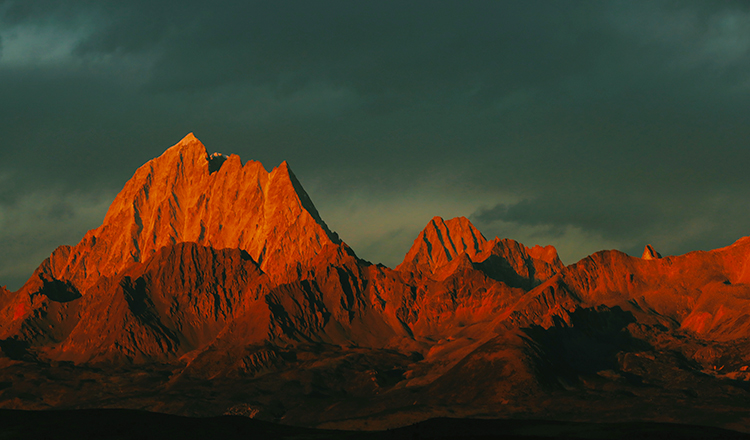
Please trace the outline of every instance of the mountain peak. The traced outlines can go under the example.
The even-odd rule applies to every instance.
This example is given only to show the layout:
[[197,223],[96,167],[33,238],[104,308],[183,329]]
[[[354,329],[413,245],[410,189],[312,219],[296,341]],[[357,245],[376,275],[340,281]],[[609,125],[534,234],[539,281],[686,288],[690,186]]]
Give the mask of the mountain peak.
[[193,132],[189,132],[188,134],[183,137],[183,139],[181,139],[179,143],[185,142],[188,141],[198,141]]
[[165,154],[171,151],[178,152],[191,152],[196,155],[204,155],[208,158],[208,153],[206,148],[202,142],[191,132],[184,137],[176,144],[171,147],[165,151]]
[[655,250],[653,246],[651,244],[647,244],[642,255],[642,259],[647,260],[657,259],[662,258],[661,254]]
[[293,275],[300,265],[305,266],[325,245],[341,243],[336,234],[330,231],[302,186],[285,161],[269,174],[259,162],[250,161],[243,167],[239,156],[209,155],[204,145],[191,133],[161,155],[140,167],[111,204],[102,226],[89,232],[69,254],[57,256],[55,278],[72,281],[81,292],[95,284],[99,277],[117,274],[134,262],[143,261],[164,246],[182,242],[192,242],[216,248],[238,248],[247,252],[270,276],[278,281]]
[[405,270],[417,267],[429,272],[433,272],[440,267],[448,263],[463,253],[471,257],[481,252],[487,240],[475,226],[465,217],[458,217],[446,221],[437,215],[431,220],[419,235],[403,261],[396,269]]
[[214,152],[213,154],[209,155],[208,160],[209,173],[211,174],[219,170],[224,163],[229,157],[223,154],[218,152]]

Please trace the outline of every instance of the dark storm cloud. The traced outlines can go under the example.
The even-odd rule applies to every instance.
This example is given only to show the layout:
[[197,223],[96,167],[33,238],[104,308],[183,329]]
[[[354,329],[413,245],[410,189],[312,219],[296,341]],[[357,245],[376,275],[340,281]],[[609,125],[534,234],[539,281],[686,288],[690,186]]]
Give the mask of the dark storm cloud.
[[361,93],[379,100],[439,94],[463,89],[477,93],[477,88],[498,92],[587,69],[592,59],[585,53],[605,49],[607,36],[590,20],[602,7],[585,2],[541,3],[530,7],[514,2],[480,2],[469,4],[446,2],[381,2],[365,4],[350,2],[225,2],[213,5],[202,2],[66,2],[66,8],[52,7],[42,2],[14,2],[7,14],[14,23],[57,14],[67,18],[75,11],[97,17],[97,28],[77,46],[76,55],[119,54],[156,50],[159,54],[150,85],[156,90],[180,90],[219,86],[228,82],[252,82],[271,83],[284,89],[304,86],[306,82],[318,80],[353,86]]
[[[138,166],[192,131],[210,148],[261,161],[269,168],[288,159],[334,229],[348,230],[345,239],[371,259],[396,264],[416,232],[433,215],[470,215],[489,236],[510,225],[530,228],[546,240],[571,239],[570,228],[602,238],[569,252],[578,258],[605,242],[634,253],[642,240],[663,239],[665,254],[718,246],[750,232],[738,219],[746,216],[744,195],[750,179],[744,169],[750,158],[750,4],[743,1],[691,1],[371,2],[329,1],[324,2],[84,1],[0,0],[0,180],[0,218],[43,217],[41,205],[70,194],[87,194],[66,199],[70,214],[43,246],[77,242],[84,220],[102,216],[106,203]],[[362,229],[344,222],[355,215]],[[23,253],[20,238],[14,237],[17,255]],[[344,209],[341,200],[363,200]],[[399,246],[380,243],[398,236]]]
[[543,198],[532,200],[527,199],[514,204],[502,204],[478,209],[469,218],[479,226],[492,230],[493,223],[500,222],[507,228],[507,224],[533,228],[534,232],[531,236],[540,236],[552,241],[565,235],[573,228],[617,242],[619,249],[634,255],[640,255],[645,244],[653,243],[667,254],[680,254],[699,249],[711,249],[730,244],[742,236],[742,231],[748,229],[745,220],[750,214],[750,206],[737,202],[743,199],[743,193],[688,193],[676,195],[671,199],[649,198],[639,194],[630,195],[630,199],[609,198],[601,194],[587,199],[575,198]]
[[[519,26],[517,14],[509,6],[489,2],[474,6],[450,4],[435,8],[433,2],[382,2],[367,4],[348,2],[318,4],[307,2],[293,2],[283,8],[273,5],[245,4],[241,10],[227,9],[204,20],[188,19],[186,30],[195,25],[199,32],[175,30],[174,39],[164,42],[164,56],[159,61],[152,86],[165,89],[210,86],[235,81],[269,82],[292,89],[303,86],[308,81],[328,81],[353,87],[359,94],[377,101],[395,100],[398,104],[418,96],[434,96],[474,87],[516,86],[520,83],[538,80],[540,67],[564,73],[572,68],[585,68],[565,58],[565,44],[547,34],[549,17],[555,14],[526,17],[537,25],[532,33]],[[518,59],[536,55],[549,66],[535,66],[518,63]],[[177,68],[197,63],[191,70]]]

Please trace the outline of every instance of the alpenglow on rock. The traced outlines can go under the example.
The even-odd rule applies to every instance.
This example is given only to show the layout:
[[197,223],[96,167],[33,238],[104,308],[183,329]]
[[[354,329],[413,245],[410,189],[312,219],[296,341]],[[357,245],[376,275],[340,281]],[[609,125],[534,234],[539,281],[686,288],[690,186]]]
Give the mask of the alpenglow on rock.
[[250,408],[253,416],[284,423],[360,429],[395,425],[411,417],[457,415],[485,417],[489,414],[579,418],[584,413],[597,420],[619,414],[629,419],[636,414],[709,425],[719,419],[750,432],[747,419],[750,325],[750,236],[720,249],[662,258],[650,244],[640,259],[616,250],[600,251],[565,267],[552,246],[527,246],[509,238],[486,239],[467,218],[430,219],[396,270],[363,260],[329,230],[285,162],[269,173],[258,163],[216,153],[209,156],[200,141],[190,135],[136,172],[111,206],[101,227],[88,232],[79,245],[59,247],[16,293],[0,287],[0,407],[14,409],[120,407],[188,415],[215,416]]
[[662,258],[662,255],[654,249],[654,248],[651,244],[647,244],[645,247],[642,257],[642,259],[646,260],[650,260]]
[[69,281],[82,292],[89,288],[101,277],[115,275],[134,262],[144,261],[164,246],[182,242],[193,242],[215,248],[238,248],[247,252],[260,266],[263,271],[279,282],[298,277],[298,268],[307,264],[327,245],[340,243],[338,236],[330,231],[286,162],[268,173],[260,163],[252,160],[242,164],[239,156],[208,155],[205,146],[191,133],[160,156],[148,162],[137,170],[111,205],[101,226],[88,232],[79,244],[73,247],[60,247],[50,256],[50,269],[54,278]]

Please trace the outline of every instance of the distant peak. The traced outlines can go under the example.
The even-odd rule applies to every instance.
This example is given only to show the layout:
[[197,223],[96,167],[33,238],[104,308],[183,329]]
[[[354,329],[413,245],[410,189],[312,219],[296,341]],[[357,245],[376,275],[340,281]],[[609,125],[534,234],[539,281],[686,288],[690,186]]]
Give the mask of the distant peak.
[[175,158],[180,158],[180,160],[185,160],[185,159],[194,161],[209,160],[209,156],[204,144],[193,135],[193,133],[189,133],[176,144],[168,149],[157,159],[159,162],[163,162],[162,157],[167,161],[175,160]]
[[196,141],[198,140],[195,136],[193,132],[191,132],[187,134],[179,143],[192,141]]
[[208,163],[209,173],[213,173],[219,170],[223,164],[229,157],[219,152],[215,152],[208,157]]
[[443,221],[451,236],[456,238],[460,241],[465,241],[465,248],[473,248],[476,252],[480,251],[482,246],[487,240],[479,230],[465,217],[462,216]]
[[474,230],[481,235],[481,234],[467,218],[463,216],[453,218],[446,220],[440,216],[434,216],[431,220],[427,227],[431,224],[436,225],[444,225],[449,228],[453,231],[464,230]]
[[655,250],[653,246],[651,244],[647,244],[645,247],[642,257],[642,259],[647,260],[657,259],[662,258],[661,254]]
[[434,216],[425,228],[425,229],[436,228],[445,228],[453,235],[462,235],[466,233],[474,234],[480,236],[484,239],[481,233],[465,216],[457,217],[446,220],[439,216]]
[[415,241],[412,247],[398,268],[403,268],[412,265],[429,267],[430,272],[446,264],[465,252],[470,258],[482,251],[487,240],[475,226],[465,217],[458,217],[446,221],[442,217],[436,216],[431,219]]

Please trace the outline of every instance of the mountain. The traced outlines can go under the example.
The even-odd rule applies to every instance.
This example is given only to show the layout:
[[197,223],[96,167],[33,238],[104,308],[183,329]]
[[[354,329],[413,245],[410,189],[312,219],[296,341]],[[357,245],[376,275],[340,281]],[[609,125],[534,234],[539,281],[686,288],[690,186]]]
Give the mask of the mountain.
[[439,217],[434,217],[419,235],[403,261],[396,269],[400,272],[425,277],[445,278],[456,269],[462,259],[482,269],[487,275],[510,284],[526,283],[528,287],[545,280],[562,269],[563,265],[553,246],[528,248],[513,240],[496,238],[490,242],[464,217],[456,218],[446,221]]
[[648,244],[645,248],[643,254],[641,258],[644,259],[648,260],[653,259],[662,258],[661,254],[656,251],[653,247],[652,245]]
[[[54,300],[47,294],[53,286],[62,292],[58,295],[74,298],[113,282],[134,265],[149,262],[163,247],[185,242],[196,243],[216,249],[240,249],[259,265],[260,269],[276,283],[299,278],[302,268],[309,265],[326,246],[335,247],[341,243],[320,218],[318,212],[285,162],[269,173],[257,162],[249,161],[243,166],[238,156],[208,155],[203,145],[191,133],[164,153],[138,169],[112,203],[101,226],[88,232],[76,247],[62,246],[55,250],[20,290],[12,314],[15,322],[24,317],[39,319],[39,313],[45,314],[42,296]],[[36,336],[47,328],[37,328],[29,330]],[[56,326],[48,323],[41,327]]]
[[81,242],[73,248],[62,247],[51,255],[48,271],[54,278],[71,282],[79,291],[92,287],[100,277],[118,274],[132,263],[145,261],[164,246],[182,242],[193,242],[219,249],[238,248],[246,251],[261,267],[263,271],[279,281],[298,277],[297,266],[307,264],[323,247],[340,243],[339,239],[329,230],[300,184],[285,162],[269,173],[259,162],[248,161],[243,166],[238,156],[209,155],[201,142],[190,133],[176,145],[138,169],[112,203],[101,226],[87,233]]
[[515,416],[583,420],[690,422],[750,431],[745,413],[750,398],[750,260],[750,237],[713,251],[663,257],[648,244],[641,259],[616,251],[601,251],[565,267],[552,246],[530,248],[509,238],[486,239],[468,218],[431,218],[396,269],[366,262],[330,230],[286,162],[268,173],[260,163],[208,151],[194,136],[190,135],[138,169],[111,204],[101,226],[88,232],[76,246],[59,246],[16,293],[0,288],[0,407],[29,409],[122,407],[196,416],[232,414],[313,427],[385,429],[433,417]]

